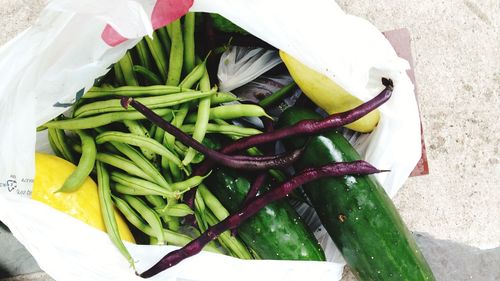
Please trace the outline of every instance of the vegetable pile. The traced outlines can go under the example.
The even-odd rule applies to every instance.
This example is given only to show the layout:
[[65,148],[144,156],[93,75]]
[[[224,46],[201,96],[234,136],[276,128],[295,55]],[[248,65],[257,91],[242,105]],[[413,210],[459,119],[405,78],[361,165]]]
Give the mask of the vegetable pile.
[[[79,165],[57,192],[76,192],[89,175],[97,180],[99,200],[105,226],[111,240],[134,268],[134,261],[121,240],[113,211],[115,206],[133,228],[138,243],[175,245],[182,247],[170,253],[139,276],[150,277],[203,250],[225,254],[244,259],[325,260],[325,255],[311,231],[289,202],[288,198],[310,202],[351,266],[362,280],[432,280],[432,274],[383,190],[369,174],[384,172],[361,160],[345,140],[339,152],[332,152],[329,146],[321,147],[317,142],[335,132],[337,140],[344,138],[335,130],[350,124],[371,113],[391,97],[393,86],[391,79],[381,79],[385,89],[371,100],[356,107],[321,118],[296,105],[283,113],[278,129],[274,129],[274,120],[266,113],[266,109],[279,103],[296,86],[294,82],[257,104],[234,103],[239,99],[229,92],[219,92],[213,81],[212,61],[227,47],[226,43],[209,47],[194,44],[214,32],[201,32],[197,29],[209,30],[211,20],[221,24],[221,16],[189,14],[155,31],[152,37],[145,37],[132,49],[73,106],[71,116],[61,116],[43,125],[48,130],[51,147],[57,155]],[[248,117],[261,117],[265,132],[242,120]],[[287,149],[284,153],[275,153],[277,141],[283,141]],[[370,262],[367,253],[377,256],[377,262]],[[369,215],[374,215],[380,224],[370,222]],[[293,166],[296,172],[292,175],[287,172]],[[376,243],[375,251],[365,250]],[[330,157],[334,155],[352,155],[352,157]],[[239,36],[252,36],[237,30]],[[300,86],[308,77],[301,77]],[[209,28],[194,28],[205,24]]]

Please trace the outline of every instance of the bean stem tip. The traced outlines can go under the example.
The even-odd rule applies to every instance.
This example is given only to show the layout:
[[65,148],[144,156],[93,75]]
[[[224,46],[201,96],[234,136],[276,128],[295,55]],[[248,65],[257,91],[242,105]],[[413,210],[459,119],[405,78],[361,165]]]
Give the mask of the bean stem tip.
[[121,106],[126,109],[128,109],[128,107],[132,101],[134,99],[130,97],[121,97],[120,102]]
[[389,78],[387,78],[383,77],[382,80],[382,84],[387,87],[391,89],[392,90],[394,86],[393,83],[393,81]]

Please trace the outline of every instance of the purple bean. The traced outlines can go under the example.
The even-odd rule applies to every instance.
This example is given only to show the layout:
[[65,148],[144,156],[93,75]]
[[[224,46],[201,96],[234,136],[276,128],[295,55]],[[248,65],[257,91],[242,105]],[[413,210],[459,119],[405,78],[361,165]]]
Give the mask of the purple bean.
[[[257,176],[250,187],[244,199],[240,205],[240,207],[243,207],[252,201],[256,196],[260,189],[268,178],[267,176],[268,174],[267,172],[263,172],[257,175]],[[238,235],[237,234],[237,229],[235,228],[231,230],[231,234],[234,236]]]
[[289,166],[301,157],[302,150],[298,150],[270,157],[265,156],[263,157],[257,156],[253,157],[241,156],[230,156],[209,148],[194,139],[190,136],[163,119],[163,118],[144,105],[130,97],[121,97],[121,103],[124,108],[126,108],[130,105],[145,116],[152,122],[174,136],[182,143],[187,146],[189,146],[200,152],[213,161],[222,165],[225,166],[237,169],[256,170],[263,170],[273,168],[279,168]]
[[201,235],[182,248],[171,252],[165,256],[151,268],[141,274],[140,277],[149,278],[177,264],[183,260],[200,252],[206,244],[215,239],[219,235],[225,231],[236,228],[266,205],[277,200],[281,199],[298,187],[309,182],[326,177],[334,177],[348,175],[363,175],[382,172],[365,161],[355,161],[350,163],[342,162],[329,164],[316,168],[310,168],[304,170],[286,182],[271,190],[254,198],[250,203],[246,205],[239,211],[229,216],[219,223],[209,228]]
[[[224,147],[220,153],[229,154],[265,143],[272,142],[285,138],[301,135],[309,135],[318,134],[356,121],[386,102],[391,97],[393,89],[393,83],[391,79],[382,78],[382,82],[386,87],[382,92],[372,99],[364,103],[353,109],[344,112],[333,114],[321,120],[304,120],[292,126],[269,132],[242,138]],[[207,158],[195,171],[195,174],[200,175],[206,174],[213,167],[214,162]]]
[[301,149],[294,150],[286,154],[271,155],[256,156],[240,155],[232,155],[231,157],[236,160],[245,161],[250,161],[254,159],[257,159],[261,161],[278,161],[282,160],[283,157],[284,159],[284,155],[288,155],[292,158],[295,159],[295,157],[300,157],[304,149],[305,148],[301,148]]
[[392,80],[383,78],[382,81],[386,88],[374,98],[364,103],[353,109],[344,112],[333,114],[321,120],[304,120],[292,126],[274,131],[242,138],[232,143],[221,150],[222,153],[228,154],[255,146],[261,144],[276,141],[285,138],[301,135],[306,135],[317,134],[352,123],[374,110],[384,103],[392,96],[393,86]]
[[268,177],[268,173],[266,172],[262,172],[264,173],[259,174],[253,182],[250,188],[247,193],[245,198],[241,205],[243,207],[247,205],[256,197],[258,192],[260,189],[264,184]]

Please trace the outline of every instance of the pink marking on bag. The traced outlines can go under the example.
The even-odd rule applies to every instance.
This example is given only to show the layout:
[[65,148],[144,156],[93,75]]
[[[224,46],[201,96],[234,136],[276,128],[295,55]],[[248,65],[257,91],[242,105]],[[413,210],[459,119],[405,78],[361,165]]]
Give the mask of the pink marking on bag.
[[[164,26],[178,19],[187,13],[192,5],[194,0],[158,0],[155,5],[152,12],[151,19],[152,25],[155,30]],[[108,23],[102,32],[101,37],[104,42],[110,46],[114,47],[127,40],[128,39],[124,37],[115,30]]]
[[101,37],[105,43],[112,47],[114,47],[127,40],[128,39],[122,36],[108,24],[107,24],[104,30],[101,35]]
[[193,4],[194,0],[158,0],[156,3],[152,13],[152,25],[155,30],[164,26],[188,13],[189,9]]

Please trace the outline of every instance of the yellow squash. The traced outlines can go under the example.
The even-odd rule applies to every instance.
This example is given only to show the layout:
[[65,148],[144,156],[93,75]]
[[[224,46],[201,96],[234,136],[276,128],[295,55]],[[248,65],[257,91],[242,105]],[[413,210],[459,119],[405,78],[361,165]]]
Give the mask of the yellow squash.
[[[74,170],[76,166],[69,162],[56,156],[36,152],[35,158],[36,166],[36,171],[33,188],[32,199],[42,202],[54,208],[72,216],[98,229],[105,231],[105,226],[102,217],[98,196],[96,183],[90,177],[84,182],[83,186],[73,193],[56,192],[62,185],[66,179]],[[115,212],[119,232],[122,239],[134,243],[136,243],[127,225],[121,216]]]
[[[280,56],[287,67],[293,79],[305,94],[318,106],[330,114],[347,111],[363,103],[362,101],[350,94],[328,77],[310,68],[286,53],[280,50]],[[346,126],[346,127],[355,131],[366,133],[372,131],[378,123],[380,116],[379,110],[374,110],[364,117]]]

